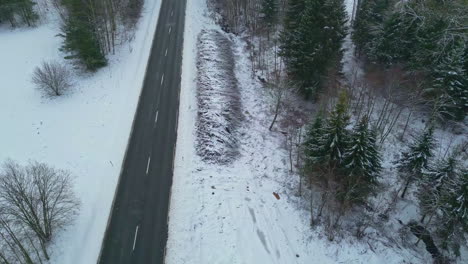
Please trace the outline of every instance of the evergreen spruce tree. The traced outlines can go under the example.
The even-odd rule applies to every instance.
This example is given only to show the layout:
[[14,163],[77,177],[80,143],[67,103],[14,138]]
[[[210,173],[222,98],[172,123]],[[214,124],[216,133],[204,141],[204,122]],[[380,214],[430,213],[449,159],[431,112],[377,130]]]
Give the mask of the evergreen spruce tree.
[[0,0],[0,24],[5,21],[8,21],[13,27],[17,25],[18,20],[17,22],[16,18],[19,18],[21,20],[19,22],[25,23],[29,26],[34,26],[39,17],[33,7],[37,4],[30,0]]
[[433,137],[433,127],[431,126],[415,139],[415,141],[409,146],[409,151],[403,153],[403,158],[398,161],[398,169],[400,176],[404,181],[403,190],[401,196],[403,199],[408,189],[415,181],[419,181],[422,177],[423,170],[427,169],[428,164],[429,160],[433,155],[433,150],[435,146],[435,141]]
[[23,21],[29,26],[34,26],[39,17],[33,8],[36,4],[36,3],[30,0],[16,0],[18,7],[20,11],[19,14]]
[[277,3],[278,0],[262,0],[262,8],[263,20],[265,23],[269,28],[275,23],[276,23],[277,17],[278,8]]
[[466,243],[465,233],[468,232],[468,171],[465,167],[461,172],[457,174],[455,179],[449,182],[444,189],[444,204],[441,208],[442,215],[439,218],[439,224],[437,227],[437,233],[441,239],[442,248],[446,249],[452,249],[456,255],[459,255],[459,248],[461,243]]
[[64,58],[68,59],[77,59],[89,70],[94,71],[101,67],[107,65],[107,61],[100,46],[97,38],[95,25],[90,15],[90,11],[85,3],[81,0],[65,0],[64,3],[69,13],[69,16],[62,30],[65,39],[61,49],[72,54]]
[[330,67],[337,67],[342,55],[341,45],[346,33],[346,15],[342,0],[309,0],[299,1],[297,0],[292,2],[285,20],[285,29],[282,34],[281,41],[281,54],[284,58],[290,75],[294,79],[299,83],[301,90],[305,96],[316,96],[324,81],[325,76]]
[[467,49],[468,36],[466,26],[466,15],[468,7],[463,0],[445,1],[432,0],[422,1],[406,1],[390,6],[390,0],[363,0],[358,10],[354,26],[353,39],[359,51],[365,53],[371,61],[383,64],[402,64],[407,71],[414,72],[426,77],[423,84],[424,96],[433,100],[434,106],[444,118],[461,120],[465,117],[468,110],[468,104]]
[[427,170],[423,172],[423,176],[418,192],[418,198],[423,217],[422,223],[427,215],[432,216],[436,211],[444,205],[444,199],[446,195],[446,187],[452,183],[457,178],[457,161],[453,154],[445,159],[437,162],[433,165],[429,166]]
[[458,178],[458,182],[452,186],[453,191],[450,200],[450,207],[449,205],[450,210],[449,212],[456,217],[456,218],[461,224],[466,233],[468,230],[468,170],[465,169]]
[[446,117],[457,120],[463,120],[468,112],[468,73],[465,68],[467,58],[465,56],[465,44],[461,44],[454,47],[447,52],[432,69],[433,87],[435,95],[444,98],[441,107],[442,114]]
[[288,34],[292,34],[294,30],[298,27],[299,21],[301,20],[302,14],[306,5],[306,0],[289,0],[284,21],[284,29],[283,34],[288,35],[287,38],[291,38],[293,37]]
[[372,60],[387,64],[391,64],[409,60],[415,49],[416,39],[415,33],[418,26],[421,21],[415,19],[406,12],[394,12],[390,17],[383,22],[382,28],[376,35],[374,42],[370,45],[369,56]]
[[356,17],[354,21],[353,27],[352,38],[356,46],[359,53],[368,53],[371,45],[375,39],[378,31],[377,30],[383,23],[385,19],[384,15],[388,8],[390,1],[388,0],[362,0],[356,12]]
[[368,118],[364,117],[355,127],[349,141],[348,148],[343,159],[342,169],[344,174],[345,199],[354,202],[364,202],[368,195],[373,193],[378,183],[377,178],[381,170],[381,159],[376,142],[376,136],[375,131],[369,129],[368,124]]
[[323,141],[323,135],[324,123],[323,114],[319,113],[312,124],[309,128],[306,135],[304,145],[304,151],[306,159],[305,160],[307,170],[314,170],[318,166],[323,165],[324,157],[325,153],[322,153],[324,149],[322,145]]
[[339,168],[342,164],[345,152],[348,148],[349,140],[349,133],[346,128],[349,124],[348,106],[347,101],[347,97],[346,93],[342,92],[336,105],[327,120],[327,122],[323,130],[322,148],[321,152],[325,154],[324,160],[329,164],[330,168],[335,169]]
[[15,26],[14,15],[14,14],[11,1],[9,0],[0,0],[0,23],[6,22],[6,21],[10,22],[11,26]]

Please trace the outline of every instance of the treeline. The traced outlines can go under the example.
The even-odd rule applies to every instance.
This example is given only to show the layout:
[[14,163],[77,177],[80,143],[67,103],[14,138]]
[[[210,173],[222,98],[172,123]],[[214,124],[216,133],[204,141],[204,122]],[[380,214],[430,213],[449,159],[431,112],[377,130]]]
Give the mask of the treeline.
[[[225,0],[211,1],[222,15],[222,23],[224,30],[238,34],[248,30],[250,36],[249,41],[258,45],[252,45],[251,56],[253,67],[262,71],[266,68],[274,68],[271,82],[278,82],[284,69],[282,63],[286,66],[287,77],[295,82],[302,94],[307,98],[317,98],[324,87],[339,80],[341,74],[342,44],[347,32],[347,17],[342,0],[237,0],[231,1]],[[275,62],[269,65],[267,55],[268,49],[274,46],[275,54]]]
[[18,25],[25,24],[28,26],[34,26],[39,17],[37,13],[35,12],[33,7],[37,4],[30,0],[0,0],[0,24],[5,23],[9,23],[13,27],[20,26]]
[[134,26],[140,15],[143,4],[143,0],[130,0],[126,1],[116,0],[62,0],[58,6],[62,6],[66,9],[63,16],[64,24],[61,31],[65,41],[61,49],[69,54],[65,59],[76,59],[89,70],[94,71],[107,64],[106,54],[115,52],[115,48],[120,33]]
[[354,25],[353,39],[357,47],[358,54],[364,57],[371,63],[389,66],[402,63],[408,75],[419,75],[423,81],[422,90],[424,97],[431,100],[432,105],[442,117],[457,120],[463,120],[467,114],[468,106],[468,48],[467,43],[468,7],[465,0],[443,1],[433,0],[423,1],[361,0]]
[[[141,14],[144,2],[144,0],[51,0],[51,2],[62,19],[62,24],[60,36],[64,37],[64,42],[60,50],[66,53],[65,58],[77,62],[89,71],[94,71],[102,67],[107,65],[107,60],[106,55],[110,53],[114,53],[116,45],[132,38],[126,33],[132,31]],[[0,0],[0,23],[9,23],[13,28],[25,24],[33,27],[39,18],[39,14],[35,11],[36,2],[32,0]]]

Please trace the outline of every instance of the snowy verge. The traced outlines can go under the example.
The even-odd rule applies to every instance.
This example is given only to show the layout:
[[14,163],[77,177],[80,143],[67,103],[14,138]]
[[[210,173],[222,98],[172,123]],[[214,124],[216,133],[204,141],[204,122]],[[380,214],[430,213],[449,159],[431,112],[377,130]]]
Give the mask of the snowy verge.
[[67,95],[54,99],[42,98],[31,82],[31,75],[35,67],[45,60],[56,60],[69,63],[59,51],[62,39],[56,36],[59,32],[59,22],[52,9],[49,16],[37,28],[25,28],[12,30],[5,27],[0,28],[0,73],[1,85],[0,108],[0,121],[3,128],[0,132],[0,161],[10,158],[22,162],[29,160],[36,160],[50,164],[58,168],[70,170],[75,177],[75,190],[82,202],[81,212],[74,224],[61,234],[54,243],[51,263],[66,264],[70,263],[83,264],[95,263],[99,253],[123,159],[144,77],[146,67],[157,22],[161,0],[147,0],[133,40],[117,48],[116,55],[109,56],[109,66],[104,68],[93,74],[82,74],[74,77],[74,86]]

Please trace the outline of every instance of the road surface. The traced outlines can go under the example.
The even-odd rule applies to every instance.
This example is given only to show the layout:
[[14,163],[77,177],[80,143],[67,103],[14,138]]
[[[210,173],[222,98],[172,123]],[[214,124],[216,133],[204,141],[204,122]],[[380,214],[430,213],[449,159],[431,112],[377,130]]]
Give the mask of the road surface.
[[174,153],[176,140],[183,42],[186,0],[163,0],[161,6],[158,22],[144,82],[133,126],[131,135],[111,213],[111,217],[104,238],[98,264],[155,264],[164,263],[165,248],[167,239],[167,227],[170,192],[172,182]]

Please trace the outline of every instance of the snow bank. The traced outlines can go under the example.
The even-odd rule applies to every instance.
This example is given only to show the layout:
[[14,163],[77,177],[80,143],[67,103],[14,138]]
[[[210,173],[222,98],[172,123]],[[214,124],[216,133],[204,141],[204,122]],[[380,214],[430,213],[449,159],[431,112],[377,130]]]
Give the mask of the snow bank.
[[123,158],[145,72],[147,62],[157,22],[161,0],[146,0],[143,15],[138,25],[134,40],[119,47],[114,56],[110,56],[108,66],[93,74],[83,74],[74,78],[74,86],[69,94],[52,100],[42,98],[31,82],[31,72],[44,60],[56,60],[68,63],[59,51],[62,39],[56,36],[59,32],[59,24],[53,10],[49,10],[50,17],[42,24],[35,28],[24,28],[12,30],[5,27],[0,28],[0,120],[2,128],[0,132],[0,161],[11,158],[20,162],[24,162],[30,159],[48,163],[58,168],[70,170],[75,177],[76,194],[81,198],[82,208],[75,224],[66,230],[55,242],[51,263],[69,264],[68,263],[84,264],[95,263],[99,252]]

